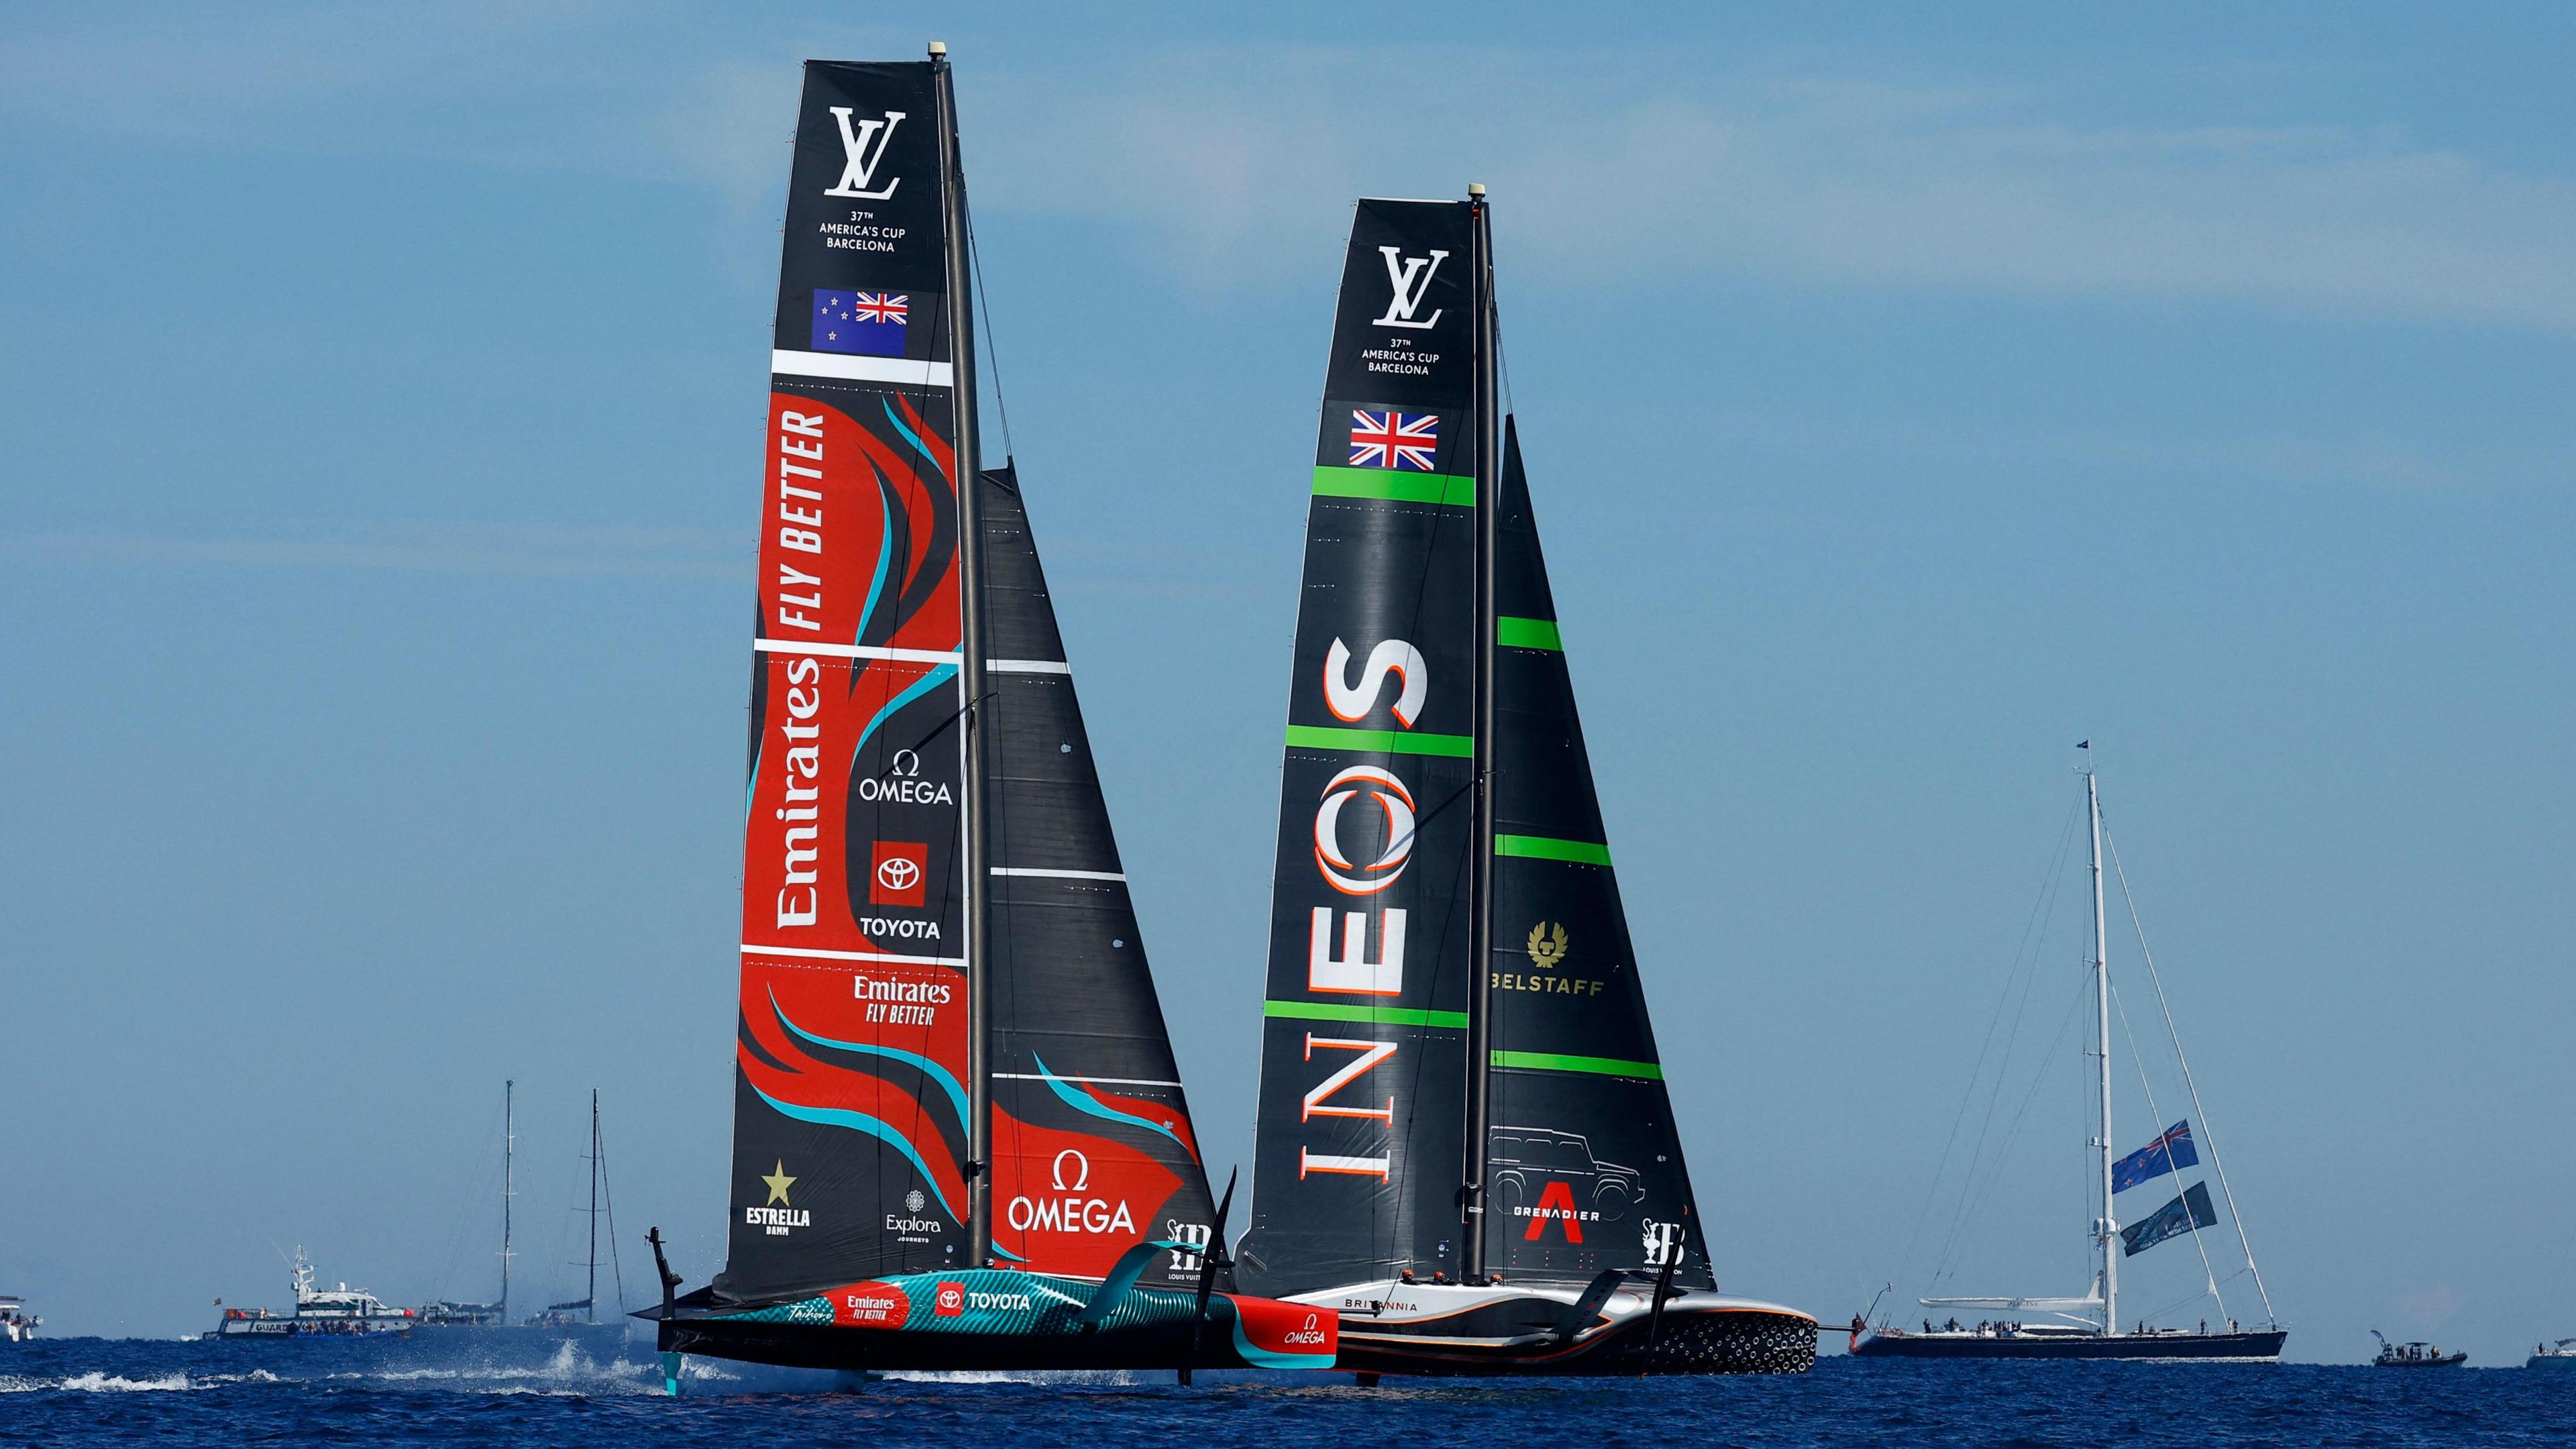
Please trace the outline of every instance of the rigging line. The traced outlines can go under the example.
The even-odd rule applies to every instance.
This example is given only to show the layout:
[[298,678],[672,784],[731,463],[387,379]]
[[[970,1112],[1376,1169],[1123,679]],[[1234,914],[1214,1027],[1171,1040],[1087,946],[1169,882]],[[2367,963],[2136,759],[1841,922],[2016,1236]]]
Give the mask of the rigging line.
[[1006,466],[1016,457],[1002,383],[997,344],[994,339],[990,292],[980,268],[980,248],[966,207],[961,176],[959,183],[960,213],[965,215],[967,253],[977,292],[985,305],[977,311],[985,337],[997,411],[1005,437]]
[[[1985,1149],[2018,1046],[2022,1024],[2038,977],[2036,941],[2043,940],[2062,886],[2065,862],[2073,844],[2076,813],[2071,806],[2050,863],[2043,875],[2041,892],[2016,951],[2016,972],[2022,972],[2022,990],[2004,1040],[2004,1048],[1981,1127],[1960,1183],[1961,1203],[1943,1248],[1942,1263],[1949,1264],[1969,1216],[1972,1193],[1980,1201],[1984,1194],[1976,1185],[1978,1167],[1986,1161]],[[1973,1100],[1975,1078],[1972,1074],[1969,1100]],[[1997,1147],[1998,1164],[2004,1148]],[[2010,996],[2010,976],[2005,991]]]
[[2107,826],[2103,834],[2122,893],[2165,1023],[2203,1132],[2209,1143],[2213,1167],[2217,1172],[2248,1266],[2264,1304],[2267,1322],[2278,1321],[2252,1253],[2249,1238],[2225,1171],[2212,1124],[2197,1092],[2196,1080],[2181,1046],[2168,1001],[2145,938],[2142,924]]
[[[2042,1060],[2043,1064],[2055,1058],[2071,1026],[2077,1019],[2089,993],[2085,988],[2090,985],[2079,976],[2076,990]],[[2044,1069],[2035,1074],[2030,1088],[1997,1150],[1998,1163],[2006,1155],[2030,1109],[2048,1080]],[[1971,1203],[1963,1206],[1962,1226],[1975,1207],[1981,1207],[2000,1176],[1999,1172],[1988,1178]]]
[[[2143,1056],[2139,1050],[2117,986],[2114,982],[2110,987],[2110,995],[2120,1019],[2124,1038],[2130,1046],[2134,1068],[2137,1072],[2153,1123],[2162,1123],[2162,1113],[2144,1069]],[[2225,1316],[2225,1307],[2199,1226],[2185,1203],[2185,1220],[2189,1227],[2189,1234],[2203,1263],[2207,1295],[2217,1302],[2221,1315]],[[2179,1167],[2171,1167],[2172,1153],[2169,1143],[2164,1150],[2178,1189],[2181,1185]]]
[[[2150,1312],[2147,1318],[2152,1319],[2157,1318],[2178,1308],[2186,1306],[2202,1297],[2204,1293],[2194,1293]],[[2219,1316],[2224,1317],[2223,1304]]]
[[[465,1185],[463,1197],[454,1211],[452,1233],[445,1264],[436,1280],[438,1297],[443,1301],[451,1298],[463,1249],[463,1241],[476,1215],[475,1204],[487,1198],[498,1181],[497,1165],[487,1161]],[[499,1134],[502,1112],[496,1107],[489,1111],[476,1141],[486,1144]]]
[[[1964,1090],[1947,1139],[1932,1178],[1928,1182],[1900,1265],[1912,1262],[1969,1107],[1973,1101],[2007,1003],[2012,1000],[2014,981],[2022,975],[2034,928],[2041,922],[2044,907],[2052,914],[2056,883],[2062,877],[2062,861],[2071,836],[2075,812],[2070,807],[2054,854],[2025,923],[2023,936],[2017,945],[1969,1083]],[[2022,1000],[2026,1008],[2028,992],[2026,984]],[[1963,1176],[1962,1195],[1968,1190]],[[2021,1014],[2015,1013],[2016,1030]]]
[[612,1252],[612,1270],[617,1296],[618,1308],[621,1315],[626,1312],[626,1302],[623,1291],[622,1270],[617,1243],[612,1191],[605,1159],[604,1128],[601,1128],[595,1142],[596,1163],[600,1176],[602,1200],[609,1226],[609,1234]]

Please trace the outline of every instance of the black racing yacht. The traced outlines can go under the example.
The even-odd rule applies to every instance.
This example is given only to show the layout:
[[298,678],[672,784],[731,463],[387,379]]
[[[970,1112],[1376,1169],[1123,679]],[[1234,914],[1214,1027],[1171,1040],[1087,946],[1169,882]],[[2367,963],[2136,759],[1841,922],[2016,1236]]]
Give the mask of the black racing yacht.
[[1797,1309],[1720,1291],[1707,1226],[1698,1214],[1581,728],[1515,425],[1502,411],[1490,211],[1481,186],[1462,200],[1360,200],[1348,240],[1312,483],[1285,739],[1251,1221],[1236,1253],[1244,1286],[1339,1316],[1340,1367],[1366,1374],[1606,1374],[1806,1371],[1815,1359],[1817,1322]]

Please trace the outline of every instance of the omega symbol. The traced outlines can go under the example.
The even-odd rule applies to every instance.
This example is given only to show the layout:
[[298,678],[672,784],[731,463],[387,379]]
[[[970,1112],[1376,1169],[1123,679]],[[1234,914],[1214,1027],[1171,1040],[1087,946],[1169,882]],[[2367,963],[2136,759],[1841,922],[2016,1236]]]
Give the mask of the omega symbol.
[[[1088,1189],[1089,1167],[1087,1157],[1079,1150],[1067,1149],[1058,1153],[1053,1162],[1053,1187],[1062,1192],[1080,1192]],[[1066,1182],[1066,1162],[1069,1157],[1073,1161],[1075,1181]]]

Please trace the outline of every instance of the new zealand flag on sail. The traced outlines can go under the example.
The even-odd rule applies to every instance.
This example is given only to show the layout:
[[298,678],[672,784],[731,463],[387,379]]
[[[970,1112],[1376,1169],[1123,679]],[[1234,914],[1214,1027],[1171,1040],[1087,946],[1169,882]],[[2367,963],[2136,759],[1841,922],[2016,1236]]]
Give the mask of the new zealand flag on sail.
[[2214,1226],[2217,1220],[2205,1183],[2196,1183],[2145,1220],[2121,1229],[2124,1256],[2133,1256],[2170,1238],[2201,1228]]
[[2196,1150],[2187,1120],[2175,1124],[2150,1145],[2119,1160],[2112,1168],[2112,1191],[2116,1193],[2163,1175],[2197,1164]]
[[896,357],[904,356],[909,306],[908,295],[819,289],[815,290],[811,350],[819,352]]

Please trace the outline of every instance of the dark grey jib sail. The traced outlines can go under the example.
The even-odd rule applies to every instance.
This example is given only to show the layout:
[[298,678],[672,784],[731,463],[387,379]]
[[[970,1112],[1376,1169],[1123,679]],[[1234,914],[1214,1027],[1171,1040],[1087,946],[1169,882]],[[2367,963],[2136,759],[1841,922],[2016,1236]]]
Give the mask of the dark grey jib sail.
[[1516,444],[1490,393],[1490,270],[1480,203],[1363,200],[1357,207],[1340,295],[1314,477],[1286,739],[1251,1226],[1237,1254],[1247,1290],[1289,1294],[1397,1275],[1582,1281],[1607,1268],[1675,1267],[1679,1286],[1708,1286],[1707,1263],[1602,827]]
[[[772,361],[746,819],[735,1130],[728,1264],[711,1297],[731,1305],[792,1301],[866,1278],[1007,1266],[1098,1279],[1140,1238],[1204,1239],[1210,1199],[1016,478],[979,469],[965,204],[945,60],[922,63],[809,63],[797,133]],[[1196,1259],[1166,1252],[1144,1283],[1194,1286]]]
[[1675,1265],[1674,1282],[1685,1287],[1715,1287],[1646,1006],[1586,750],[1516,436],[1507,418],[1497,534],[1494,955],[1488,978],[1490,1021],[1488,1180],[1492,1185],[1486,1263],[1519,1279],[1585,1278],[1600,1267]]
[[[987,603],[992,964],[989,977],[996,1170],[994,1245],[1003,1260],[1079,1277],[1099,1277],[1139,1238],[1204,1243],[1213,1221],[1213,1204],[1038,553],[1012,468],[983,473],[984,592]],[[1141,1281],[1149,1286],[1195,1286],[1199,1259],[1174,1250],[1159,1256]]]

